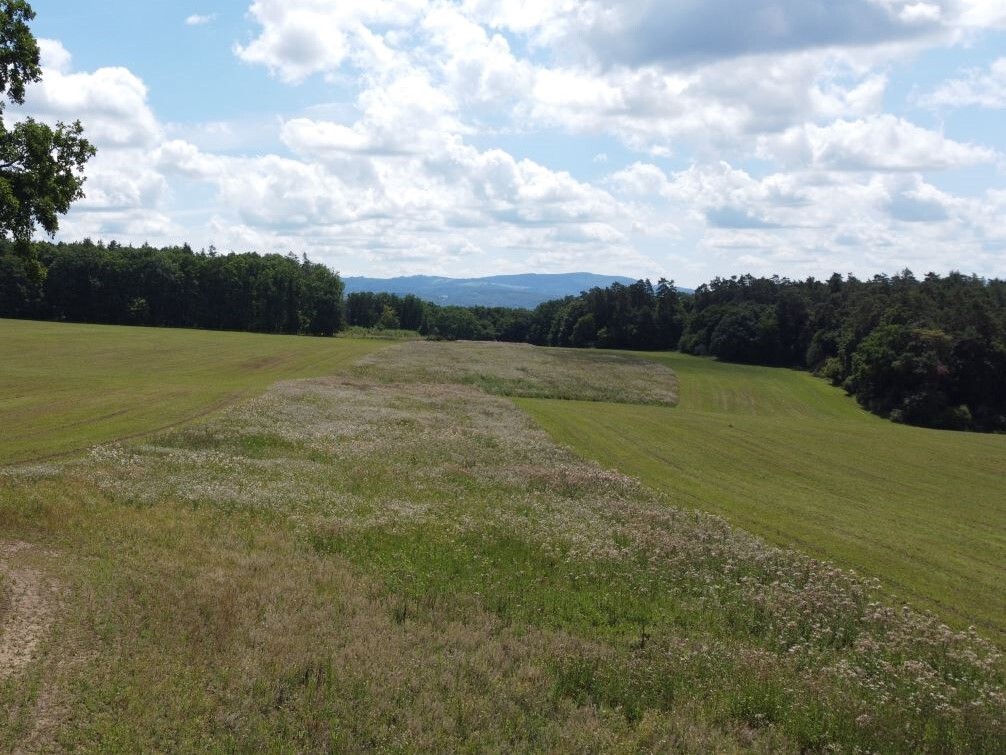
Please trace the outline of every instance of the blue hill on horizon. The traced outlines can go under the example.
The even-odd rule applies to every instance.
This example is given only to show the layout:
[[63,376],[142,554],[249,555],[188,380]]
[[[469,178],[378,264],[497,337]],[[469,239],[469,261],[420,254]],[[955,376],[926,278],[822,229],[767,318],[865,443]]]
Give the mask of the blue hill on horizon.
[[637,282],[634,278],[577,272],[577,273],[500,275],[477,278],[456,278],[420,275],[389,278],[385,279],[355,276],[344,277],[346,293],[367,292],[381,292],[402,295],[412,294],[425,300],[444,305],[506,307],[521,307],[532,308],[543,302],[575,295],[595,287],[607,287],[616,282],[627,285]]

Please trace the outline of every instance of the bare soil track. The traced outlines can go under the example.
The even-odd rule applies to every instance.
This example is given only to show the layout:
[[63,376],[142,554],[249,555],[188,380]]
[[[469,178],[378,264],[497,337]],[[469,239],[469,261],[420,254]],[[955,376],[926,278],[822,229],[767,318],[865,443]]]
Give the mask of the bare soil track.
[[56,588],[42,573],[24,563],[28,555],[36,551],[33,546],[22,542],[0,542],[0,574],[3,578],[3,592],[0,596],[0,681],[18,673],[30,663],[40,642],[50,626],[54,617]]

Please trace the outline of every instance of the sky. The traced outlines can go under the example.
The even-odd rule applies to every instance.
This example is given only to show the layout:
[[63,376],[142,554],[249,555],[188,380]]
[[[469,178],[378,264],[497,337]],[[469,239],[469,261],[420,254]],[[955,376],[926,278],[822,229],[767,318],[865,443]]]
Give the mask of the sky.
[[1006,0],[144,0],[32,0],[45,71],[20,112],[50,122],[80,119],[99,154],[87,167],[86,195],[63,220],[57,237],[244,251],[303,253],[347,275],[478,275],[576,271],[670,279],[685,286],[740,273],[792,277],[960,270],[988,277],[1006,277]]

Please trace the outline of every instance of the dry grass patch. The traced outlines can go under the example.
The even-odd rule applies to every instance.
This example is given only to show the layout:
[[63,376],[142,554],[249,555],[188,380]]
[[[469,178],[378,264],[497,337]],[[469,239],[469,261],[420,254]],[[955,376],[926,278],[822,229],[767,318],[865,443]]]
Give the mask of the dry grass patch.
[[677,379],[673,371],[638,356],[590,350],[546,348],[522,344],[471,342],[413,342],[400,345],[381,354],[360,361],[360,372],[368,378],[396,383],[411,382],[472,385],[494,395],[513,397],[548,398],[674,406],[678,400]]

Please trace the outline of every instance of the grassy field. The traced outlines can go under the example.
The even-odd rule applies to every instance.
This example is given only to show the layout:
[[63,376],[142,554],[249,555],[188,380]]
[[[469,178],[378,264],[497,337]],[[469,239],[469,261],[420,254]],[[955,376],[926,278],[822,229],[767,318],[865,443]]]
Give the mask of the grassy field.
[[877,584],[750,535],[709,514],[677,508],[670,496],[582,458],[557,443],[507,396],[570,395],[569,407],[604,409],[603,398],[638,403],[640,412],[673,412],[679,383],[667,367],[617,355],[547,351],[515,346],[408,342],[371,355],[327,378],[283,381],[200,421],[137,439],[99,445],[81,456],[0,468],[0,751],[597,752],[996,752],[1006,734],[1006,675],[1000,650],[974,632],[955,632],[925,612],[887,606]]
[[260,391],[279,379],[323,376],[385,345],[373,340],[327,339],[253,334],[0,320],[0,465],[78,450],[94,444],[162,428],[193,418]]
[[391,383],[447,383],[473,386],[493,395],[512,397],[544,397],[556,399],[672,406],[677,403],[677,378],[673,371],[642,357],[606,351],[538,348],[523,344],[463,342],[431,342],[418,347],[391,350],[360,361],[362,373],[370,379]]
[[523,400],[519,404],[563,443],[609,467],[640,478],[646,484],[667,493],[673,504],[714,512],[765,538],[880,579],[899,598],[934,610],[957,626],[975,625],[1002,641],[1006,630],[1006,437],[933,431],[896,425],[872,416],[827,382],[796,371],[725,364],[680,354],[650,355],[677,373],[681,400],[677,408]]

